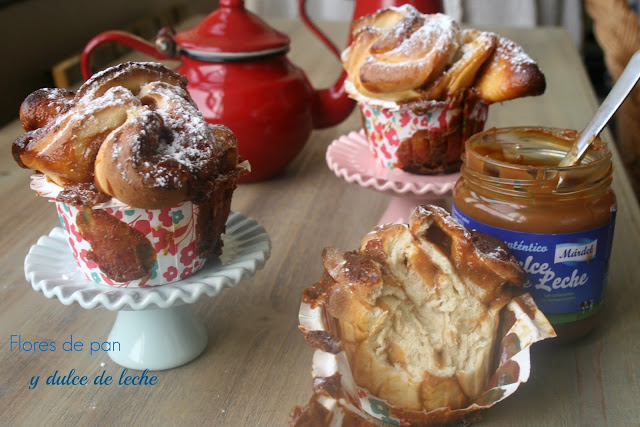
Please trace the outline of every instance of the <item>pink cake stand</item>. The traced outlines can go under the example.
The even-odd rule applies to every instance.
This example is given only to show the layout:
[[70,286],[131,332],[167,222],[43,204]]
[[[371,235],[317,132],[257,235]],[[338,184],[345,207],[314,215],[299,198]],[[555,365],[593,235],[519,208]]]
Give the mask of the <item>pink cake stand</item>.
[[441,175],[418,175],[405,172],[400,169],[391,170],[380,164],[370,151],[363,130],[359,132],[353,132],[342,136],[332,142],[327,149],[326,160],[329,167],[336,175],[350,183],[356,183],[363,187],[368,188],[392,196],[389,206],[378,223],[381,224],[396,222],[408,222],[408,218],[413,208],[421,204],[433,204],[449,208],[451,192],[461,173]]

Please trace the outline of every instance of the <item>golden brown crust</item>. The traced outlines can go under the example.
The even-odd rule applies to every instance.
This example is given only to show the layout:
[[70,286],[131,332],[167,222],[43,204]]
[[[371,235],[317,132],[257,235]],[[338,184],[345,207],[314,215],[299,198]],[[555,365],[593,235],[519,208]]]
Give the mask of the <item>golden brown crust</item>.
[[525,96],[541,95],[546,90],[546,81],[544,75],[540,70],[537,64],[527,56],[522,47],[514,42],[503,37],[498,37],[498,42],[496,48],[491,56],[486,62],[480,71],[474,85],[480,97],[488,102],[499,102]]
[[19,156],[23,164],[31,169],[40,171],[46,174],[52,181],[61,186],[80,183],[92,182],[94,177],[94,160],[105,138],[115,129],[122,125],[127,119],[127,109],[133,108],[139,105],[139,101],[122,88],[114,88],[110,93],[111,97],[118,98],[118,102],[108,102],[96,104],[89,108],[80,108],[76,110],[77,103],[73,106],[49,121],[46,126],[28,133],[31,137],[28,143],[21,151]]
[[[231,132],[223,133],[217,131],[216,135],[225,141],[215,141],[212,129],[199,114],[189,95],[183,88],[163,82],[152,82],[144,85],[137,94],[143,107],[127,110],[127,121],[104,140],[95,160],[95,181],[100,190],[130,205],[134,203],[143,208],[152,209],[175,205],[189,197],[191,181],[208,182],[219,170],[218,151],[223,145],[235,147],[235,137]],[[224,148],[223,156],[228,157],[228,149]]]
[[[158,64],[150,63],[124,63],[97,74],[86,82],[70,100],[70,92],[50,90],[37,91],[25,100],[21,114],[25,129],[33,129],[15,141],[12,150],[15,159],[21,166],[44,172],[47,177],[60,186],[72,188],[94,184],[97,190],[133,207],[148,209],[171,207],[187,199],[196,202],[203,202],[216,189],[232,188],[241,171],[235,136],[223,126],[211,126],[204,119],[186,90],[186,78]],[[85,200],[96,200],[101,197],[84,197]]]
[[186,89],[187,85],[187,78],[177,73],[172,72],[161,64],[149,62],[125,62],[109,68],[95,74],[80,87],[76,94],[76,99],[82,99],[86,102],[90,102],[102,96],[110,89],[114,87],[123,87],[136,96],[144,85],[150,82],[163,82]]
[[174,206],[187,199],[189,170],[174,159],[161,159],[158,153],[164,143],[161,139],[163,124],[161,117],[151,111],[141,114],[129,112],[127,121],[104,140],[96,156],[95,165],[95,184],[101,192],[111,195],[124,203],[147,209],[156,209],[169,206]]
[[342,252],[332,247],[323,252],[325,277],[305,293],[305,302],[313,307],[322,304],[331,316],[337,320],[337,334],[348,359],[356,383],[377,397],[418,420],[422,412],[445,408],[434,420],[451,418],[450,410],[464,408],[483,392],[488,382],[501,310],[513,295],[507,283],[522,284],[524,273],[504,244],[476,233],[471,233],[452,219],[444,209],[433,206],[419,206],[412,214],[409,224],[389,224],[378,227],[364,237],[358,252]]
[[511,41],[492,33],[474,30],[461,30],[451,18],[442,14],[425,15],[418,12],[412,5],[383,9],[354,21],[353,29],[353,41],[343,54],[343,65],[358,93],[367,97],[400,102],[422,99],[434,101],[442,101],[461,90],[477,87],[480,98],[488,102],[497,102],[524,96],[541,94],[545,90],[544,76],[534,61],[525,54],[521,47]]
[[505,296],[510,297],[510,293],[505,293],[503,287],[504,283],[521,284],[526,280],[526,275],[515,258],[511,255],[507,246],[502,242],[492,237],[476,231],[468,231],[441,208],[433,206],[420,206],[413,211],[410,225],[412,233],[417,236],[423,236],[438,246],[452,261],[458,273],[464,280],[478,288],[476,293],[484,304],[490,305],[497,301],[501,303]]
[[363,18],[354,25],[354,41],[343,55],[344,66],[348,73],[350,79],[361,93],[368,96],[379,96],[387,99],[400,100],[414,98],[418,95],[416,89],[436,79],[445,69],[450,58],[458,48],[458,27],[452,19],[443,14],[423,15],[411,7],[384,9]]
[[422,87],[418,91],[423,99],[439,100],[448,98],[462,90],[472,86],[480,68],[493,53],[497,42],[497,37],[491,33],[474,30],[463,30],[461,34],[462,43],[456,54],[453,64],[447,68],[445,72],[433,83]]
[[19,114],[21,123],[25,131],[31,131],[46,126],[49,121],[56,116],[68,110],[71,106],[74,97],[74,93],[65,89],[55,88],[43,88],[35,91],[26,97],[20,107]]
[[444,15],[435,15],[423,16],[408,13],[402,16],[396,24],[401,30],[383,32],[380,36],[371,46],[369,50],[370,56],[360,64],[359,77],[363,87],[374,93],[387,93],[414,89],[430,82],[444,70],[450,57],[457,50],[456,29],[452,20]]

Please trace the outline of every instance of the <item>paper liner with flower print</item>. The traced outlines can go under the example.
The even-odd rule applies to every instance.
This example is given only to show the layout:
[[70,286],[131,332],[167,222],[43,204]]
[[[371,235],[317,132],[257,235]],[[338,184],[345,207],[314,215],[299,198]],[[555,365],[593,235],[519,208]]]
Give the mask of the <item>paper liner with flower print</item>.
[[[182,280],[200,270],[207,261],[206,255],[198,253],[197,223],[201,208],[190,201],[186,201],[174,207],[154,210],[140,209],[127,206],[115,199],[110,199],[108,202],[94,206],[93,210],[97,209],[102,211],[135,230],[146,240],[154,253],[153,262],[148,275],[138,279],[119,281],[105,273],[89,254],[92,250],[91,244],[82,235],[77,222],[78,215],[82,215],[82,207],[55,201],[56,208],[62,227],[67,235],[71,251],[80,269],[90,280],[103,285],[118,287],[145,287],[162,285]],[[54,201],[62,188],[49,181],[42,175],[33,175],[31,181],[31,188],[41,196]]]
[[480,98],[472,91],[465,89],[459,91],[443,101],[416,100],[405,103],[387,101],[364,96],[357,92],[352,84],[347,79],[345,86],[349,96],[357,101],[362,114],[363,128],[369,144],[369,149],[380,164],[389,169],[401,169],[407,172],[428,175],[457,172],[460,168],[465,139],[476,133],[483,130],[488,114],[489,104]]
[[[484,392],[468,407],[460,409],[441,408],[430,411],[420,411],[406,410],[396,407],[373,395],[355,383],[346,355],[343,350],[335,353],[316,349],[313,360],[313,376],[317,379],[340,373],[343,395],[358,409],[379,420],[397,425],[406,426],[413,424],[443,424],[472,418],[477,411],[489,408],[513,394],[521,384],[527,381],[531,371],[530,346],[539,341],[555,336],[554,330],[542,312],[538,309],[530,295],[526,293],[512,299],[502,311],[499,344],[496,350],[495,370]],[[336,320],[329,315],[322,304],[315,307],[303,302],[299,314],[299,329],[306,334],[311,333],[321,333],[337,337]]]

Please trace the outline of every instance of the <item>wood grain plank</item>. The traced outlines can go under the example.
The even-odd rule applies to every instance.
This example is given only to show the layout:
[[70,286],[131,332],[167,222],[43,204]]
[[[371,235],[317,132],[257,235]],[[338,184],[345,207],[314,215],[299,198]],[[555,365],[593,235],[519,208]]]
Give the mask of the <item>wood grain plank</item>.
[[[357,110],[345,122],[333,128],[314,131],[304,149],[283,173],[265,182],[241,185],[235,193],[232,208],[256,219],[268,231],[274,247],[269,262],[255,276],[213,298],[203,298],[192,306],[207,328],[209,344],[202,355],[185,366],[156,373],[160,382],[154,387],[94,386],[79,387],[49,386],[28,390],[30,376],[73,370],[92,376],[105,370],[116,377],[123,370],[104,354],[54,352],[42,354],[9,351],[9,334],[18,333],[30,339],[64,341],[70,334],[82,341],[106,338],[117,314],[102,309],[85,310],[77,305],[65,306],[34,291],[25,280],[22,266],[25,254],[36,239],[58,224],[52,205],[34,195],[28,187],[29,172],[17,168],[10,156],[0,156],[0,191],[5,209],[0,212],[2,283],[0,287],[0,425],[56,425],[109,423],[115,425],[165,425],[272,426],[285,424],[291,407],[306,403],[311,393],[311,361],[313,353],[296,327],[301,290],[318,280],[322,274],[321,249],[333,245],[345,250],[356,249],[361,239],[377,222],[389,202],[388,196],[344,182],[326,167],[325,152],[332,140],[361,126]],[[531,378],[516,394],[485,413],[480,425],[538,426],[543,425],[631,425],[640,423],[640,283],[640,211],[614,149],[614,186],[618,199],[618,218],[602,324],[590,335],[575,343],[560,345],[552,342],[532,348],[533,368]],[[511,101],[491,106],[488,126],[536,125],[581,128],[598,106],[580,59],[566,31],[557,28],[533,29],[493,28],[520,43],[539,62],[547,77],[547,92],[542,96]],[[290,59],[306,71],[314,87],[329,87],[341,72],[339,62],[297,21],[269,20],[292,37]],[[8,153],[11,142],[22,132],[17,121],[0,129],[0,148]],[[339,46],[346,40],[346,25],[326,22],[320,25]],[[604,139],[611,142],[610,133],[604,132]]]

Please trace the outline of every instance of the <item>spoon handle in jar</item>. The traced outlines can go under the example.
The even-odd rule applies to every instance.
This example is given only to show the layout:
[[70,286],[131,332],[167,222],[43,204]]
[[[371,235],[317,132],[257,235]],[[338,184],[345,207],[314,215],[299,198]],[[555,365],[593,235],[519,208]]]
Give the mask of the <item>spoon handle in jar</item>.
[[591,120],[581,133],[579,138],[574,144],[571,149],[558,165],[561,167],[572,166],[579,163],[590,145],[595,139],[606,125],[633,88],[640,77],[640,51],[637,51],[632,57],[612,89],[607,96]]

